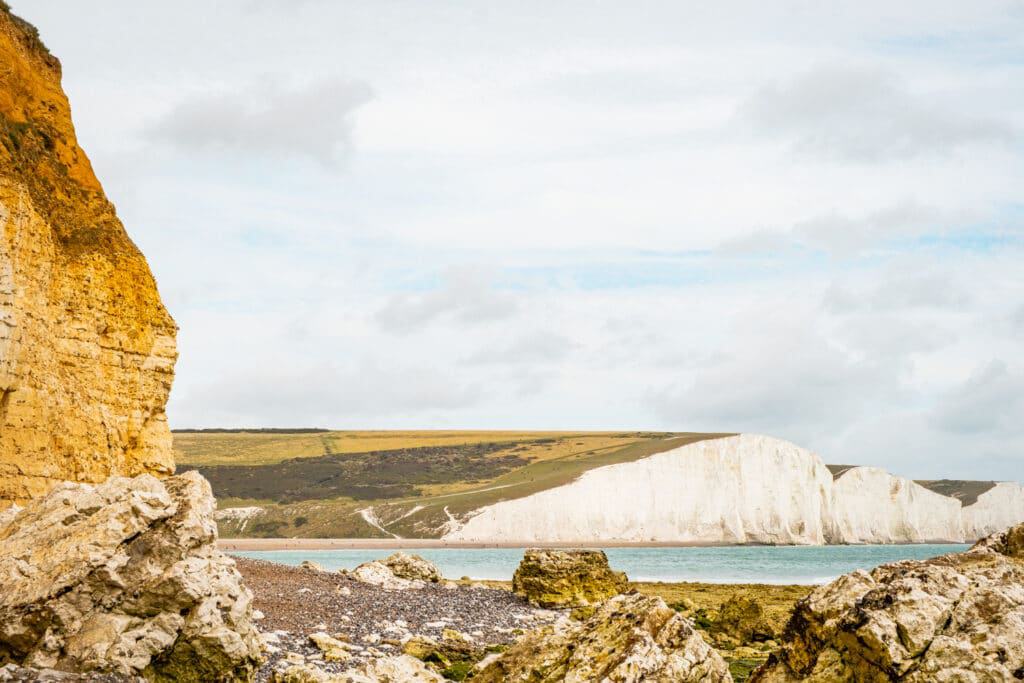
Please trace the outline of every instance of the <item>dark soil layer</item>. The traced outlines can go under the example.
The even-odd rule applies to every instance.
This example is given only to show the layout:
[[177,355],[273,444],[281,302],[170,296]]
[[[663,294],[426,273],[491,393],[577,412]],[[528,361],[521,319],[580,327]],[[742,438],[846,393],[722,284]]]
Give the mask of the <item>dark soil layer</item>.
[[316,457],[297,458],[270,465],[256,466],[180,466],[179,471],[197,470],[209,480],[217,498],[252,498],[286,503],[295,501],[344,497],[360,500],[375,500],[417,496],[416,485],[438,484],[458,480],[470,481],[490,479],[529,463],[526,459],[514,454],[492,455],[515,445],[507,443],[474,443],[461,445],[416,448],[348,454],[333,454]]
[[992,481],[951,480],[944,479],[942,480],[916,480],[917,483],[939,494],[959,499],[963,506],[969,506],[977,502],[979,496],[993,488],[997,483]]

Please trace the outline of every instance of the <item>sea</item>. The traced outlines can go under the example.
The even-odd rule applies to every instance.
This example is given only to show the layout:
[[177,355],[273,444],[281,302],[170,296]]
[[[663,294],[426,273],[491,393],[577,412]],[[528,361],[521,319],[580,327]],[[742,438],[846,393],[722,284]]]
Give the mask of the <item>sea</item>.
[[[924,559],[953,552],[962,552],[970,546],[958,544],[917,544],[909,545],[784,546],[658,547],[616,547],[604,549],[613,568],[625,572],[633,581],[793,584],[822,584],[856,569],[870,569],[879,565],[905,559]],[[474,579],[509,580],[523,555],[523,548],[433,548],[407,550],[433,561],[447,578],[470,577]],[[364,549],[229,551],[236,555],[291,565],[310,559],[329,569],[351,569],[364,562],[382,558],[402,548],[396,545],[395,549]]]

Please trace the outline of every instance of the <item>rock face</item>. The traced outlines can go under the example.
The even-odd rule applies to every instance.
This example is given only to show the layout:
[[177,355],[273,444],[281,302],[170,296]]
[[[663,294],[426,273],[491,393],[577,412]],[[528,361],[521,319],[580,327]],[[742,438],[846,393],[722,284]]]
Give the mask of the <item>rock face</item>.
[[252,620],[251,598],[231,560],[215,549],[214,501],[208,483],[195,472],[161,481],[148,474],[130,478],[113,477],[101,485],[62,483],[47,496],[32,502],[0,530],[0,662],[71,671],[145,676],[150,681],[229,681],[250,679],[258,664],[261,644]]
[[1024,554],[1024,524],[978,543],[971,551],[922,561],[905,561],[878,567],[870,572],[856,571],[814,591],[797,606],[785,632],[782,647],[752,678],[751,682],[774,683],[801,681],[1010,681],[1024,678]]
[[668,608],[661,599],[633,593],[617,596],[605,602],[583,623],[564,618],[554,626],[530,632],[496,660],[481,670],[473,679],[474,683],[548,682],[565,681],[571,683],[602,681],[610,683],[672,683],[732,681],[726,663],[693,629],[685,618]]
[[61,65],[40,43],[33,27],[14,16],[4,6],[0,8],[0,186],[0,507],[42,496],[62,480],[101,482],[111,475],[170,474],[173,470],[170,435],[164,411],[173,376],[176,325],[162,304],[146,260],[127,236],[76,140],[67,100],[60,87]]
[[625,542],[809,544],[952,542],[969,542],[1024,520],[1024,486],[1000,482],[967,507],[960,500],[930,490],[915,482],[869,467],[851,467],[835,479],[818,455],[781,440],[759,435],[744,434],[696,442],[635,461],[592,469],[570,484],[477,509],[466,520],[451,523],[444,539],[456,541],[585,544]]
[[604,551],[528,549],[513,576],[512,588],[514,592],[526,598],[533,604],[543,607],[582,607],[598,603],[620,593],[626,589],[628,580],[624,573],[612,571]]

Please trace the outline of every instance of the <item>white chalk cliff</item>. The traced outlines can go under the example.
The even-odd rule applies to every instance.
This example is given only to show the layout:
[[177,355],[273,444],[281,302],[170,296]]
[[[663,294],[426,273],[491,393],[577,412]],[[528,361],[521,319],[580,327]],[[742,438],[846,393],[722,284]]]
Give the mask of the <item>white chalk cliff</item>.
[[784,544],[969,542],[1024,520],[1024,489],[1018,484],[998,484],[965,508],[958,500],[876,468],[854,466],[836,479],[818,455],[783,440],[757,435],[740,435],[697,442],[635,461],[593,469],[568,484],[514,500],[500,502],[472,512],[465,521],[451,523],[445,541],[566,542],[776,543]]

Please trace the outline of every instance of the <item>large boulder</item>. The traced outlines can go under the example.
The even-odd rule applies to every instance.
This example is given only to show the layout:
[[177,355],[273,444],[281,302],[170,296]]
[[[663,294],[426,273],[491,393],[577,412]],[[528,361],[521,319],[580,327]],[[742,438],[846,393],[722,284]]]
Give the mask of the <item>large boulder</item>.
[[208,483],[195,472],[161,480],[147,474],[132,478],[112,478],[101,485],[62,483],[44,498],[35,499],[0,530],[0,662],[67,671],[141,675],[151,681],[234,681],[251,679],[259,663],[261,642],[253,624],[250,592],[243,586],[233,561],[217,550],[213,498]]
[[661,598],[632,593],[614,597],[600,605],[585,623],[565,617],[555,624],[529,633],[473,678],[474,683],[545,682],[566,681],[570,682],[601,681],[608,683],[675,683],[732,681],[727,665],[720,655],[707,644],[684,617],[667,606]]
[[432,563],[419,556],[398,552],[382,560],[375,560],[361,564],[350,572],[350,576],[360,581],[389,590],[404,590],[412,588],[421,588],[428,582],[439,582],[444,578],[438,568]]
[[980,542],[968,552],[921,561],[909,560],[881,566],[869,572],[856,571],[814,591],[797,605],[784,633],[782,647],[750,680],[759,683],[790,683],[796,681],[1007,681],[1024,679],[1024,563],[1019,553],[1024,524]]
[[383,560],[382,563],[390,569],[395,576],[405,579],[426,581],[435,583],[442,581],[444,577],[436,565],[418,555],[401,552],[396,552]]
[[339,674],[328,673],[311,664],[294,665],[283,670],[271,673],[270,683],[445,683],[445,679],[429,669],[420,661],[410,656],[402,655],[374,659],[357,668],[349,669]]
[[754,642],[764,642],[775,637],[774,630],[768,620],[760,603],[749,597],[734,595],[721,605],[717,615],[708,628],[708,632],[716,639],[722,638],[735,641],[740,644],[748,644]]
[[514,573],[512,587],[514,592],[526,598],[533,604],[544,607],[583,607],[598,603],[622,592],[626,588],[628,580],[624,573],[611,571],[605,552],[592,550],[571,550],[527,549],[523,559]]

